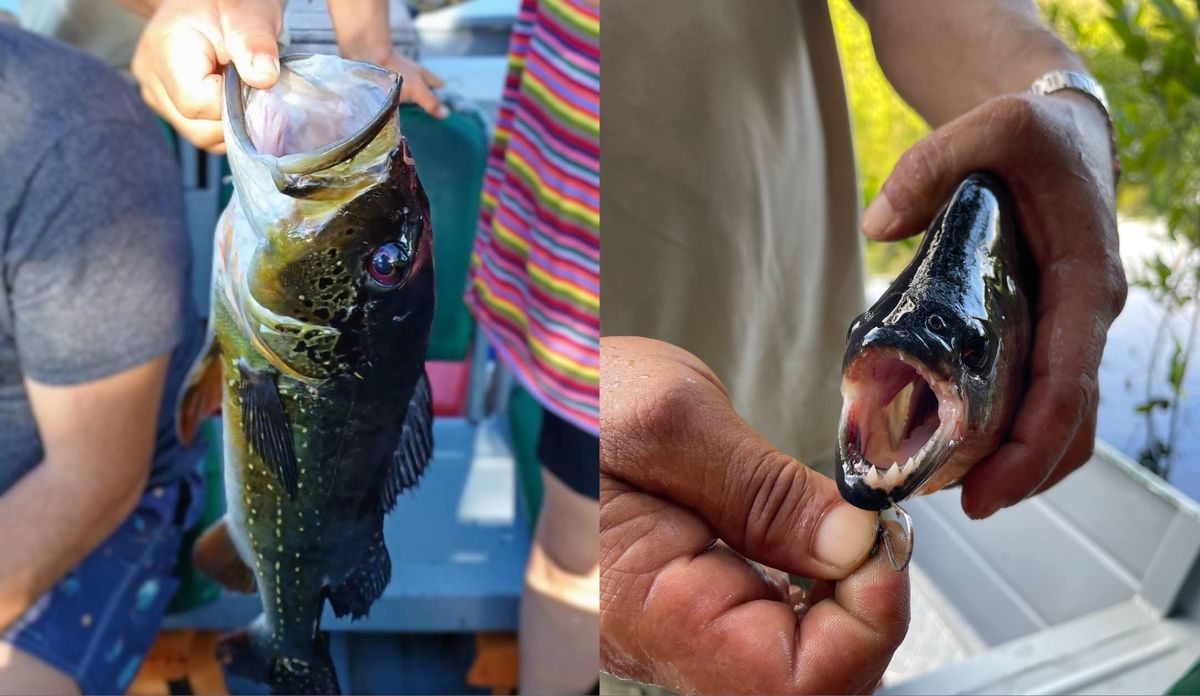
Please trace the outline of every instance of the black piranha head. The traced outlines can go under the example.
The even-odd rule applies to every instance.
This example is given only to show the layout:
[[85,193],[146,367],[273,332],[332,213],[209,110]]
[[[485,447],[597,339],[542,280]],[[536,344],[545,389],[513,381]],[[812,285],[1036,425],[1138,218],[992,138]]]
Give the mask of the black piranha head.
[[434,307],[429,207],[406,142],[401,136],[397,110],[402,79],[383,68],[324,55],[284,57],[279,82],[270,90],[254,90],[241,83],[231,67],[227,85],[227,140],[237,186],[237,213],[245,220],[234,220],[232,278],[228,278],[244,327],[257,350],[280,371],[309,383],[340,375],[363,375],[391,364],[416,364],[423,359]]
[[1012,380],[1023,364],[1028,320],[1023,296],[1012,274],[1016,252],[1000,183],[978,174],[965,181],[932,224],[914,260],[876,304],[851,324],[843,366],[843,404],[837,446],[837,482],[846,501],[874,511],[916,493],[934,490],[957,478],[962,458],[982,437],[991,443],[1005,426],[1013,400]]

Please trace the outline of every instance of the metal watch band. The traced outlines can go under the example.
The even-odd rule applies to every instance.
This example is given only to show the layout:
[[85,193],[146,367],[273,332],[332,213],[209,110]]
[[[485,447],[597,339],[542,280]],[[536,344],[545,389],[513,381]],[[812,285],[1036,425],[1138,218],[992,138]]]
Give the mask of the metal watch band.
[[1109,131],[1114,177],[1114,186],[1121,176],[1121,166],[1116,144],[1114,126],[1106,95],[1102,86],[1094,79],[1081,73],[1063,70],[1056,70],[1047,73],[1037,79],[1031,84],[1029,91],[1034,94],[1047,95],[1063,90],[1075,91],[1090,97],[1103,111]]

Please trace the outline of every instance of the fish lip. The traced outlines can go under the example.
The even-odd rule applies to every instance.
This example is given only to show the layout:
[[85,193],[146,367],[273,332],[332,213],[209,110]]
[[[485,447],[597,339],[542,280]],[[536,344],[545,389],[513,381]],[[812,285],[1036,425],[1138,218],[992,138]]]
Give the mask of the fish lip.
[[[373,64],[345,59],[338,59],[367,69],[389,73],[394,80],[386,98],[374,118],[359,130],[314,152],[292,154],[276,157],[260,153],[247,132],[245,118],[245,86],[234,64],[230,62],[226,69],[224,82],[226,118],[236,147],[267,168],[277,189],[282,192],[295,191],[297,178],[327,169],[352,157],[369,144],[380,132],[399,108],[403,77],[389,70]],[[313,53],[295,53],[280,58],[281,69],[289,63],[321,56]]]
[[[839,490],[846,501],[857,507],[873,511],[881,510],[914,494],[946,463],[961,437],[958,429],[966,413],[967,399],[962,382],[955,382],[953,398],[957,401],[958,420],[941,419],[937,428],[912,458],[916,468],[908,472],[902,481],[888,489],[878,488],[868,483],[866,479],[871,466],[859,449],[857,433],[851,420],[852,400],[847,392],[847,378],[843,378],[844,401],[839,421],[836,457],[835,477]],[[899,349],[873,349],[883,357],[895,357],[911,366],[932,385],[935,380],[942,383],[950,381],[933,371],[920,359]],[[945,396],[935,389],[940,411]]]

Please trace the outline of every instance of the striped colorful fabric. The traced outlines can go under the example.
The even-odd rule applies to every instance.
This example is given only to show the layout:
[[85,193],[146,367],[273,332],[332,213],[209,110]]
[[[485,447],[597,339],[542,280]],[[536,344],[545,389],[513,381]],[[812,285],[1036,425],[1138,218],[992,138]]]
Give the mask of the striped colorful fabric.
[[486,336],[515,376],[544,406],[593,435],[599,432],[599,119],[600,85],[599,9],[584,0],[524,0],[510,47],[510,64],[483,191],[482,209],[473,253],[466,300]]

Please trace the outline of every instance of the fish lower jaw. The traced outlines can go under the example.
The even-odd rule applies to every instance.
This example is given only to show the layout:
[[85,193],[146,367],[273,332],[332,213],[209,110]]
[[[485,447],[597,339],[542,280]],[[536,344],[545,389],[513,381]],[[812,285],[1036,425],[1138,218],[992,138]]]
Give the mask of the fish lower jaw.
[[890,493],[896,487],[902,484],[917,467],[911,457],[907,461],[881,469],[867,462],[862,462],[863,470],[859,470],[864,483],[874,489]]

